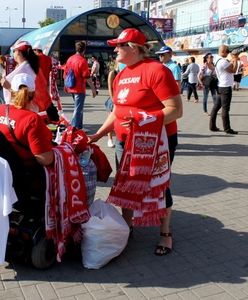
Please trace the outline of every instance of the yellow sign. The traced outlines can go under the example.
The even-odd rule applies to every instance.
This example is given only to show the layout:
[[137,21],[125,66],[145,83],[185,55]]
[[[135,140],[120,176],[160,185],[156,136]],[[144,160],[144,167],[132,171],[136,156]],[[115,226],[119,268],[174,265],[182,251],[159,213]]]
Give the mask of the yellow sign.
[[107,26],[112,29],[114,29],[118,27],[120,23],[120,20],[118,16],[113,14],[111,15],[109,15],[106,22],[107,22]]

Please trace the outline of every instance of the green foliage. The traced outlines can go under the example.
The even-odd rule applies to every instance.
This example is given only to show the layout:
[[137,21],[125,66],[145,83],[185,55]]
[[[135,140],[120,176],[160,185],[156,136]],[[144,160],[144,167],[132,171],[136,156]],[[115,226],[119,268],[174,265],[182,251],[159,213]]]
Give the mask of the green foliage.
[[39,27],[44,27],[51,24],[55,23],[55,20],[51,18],[46,18],[45,20],[41,21],[40,21],[37,23],[41,26]]

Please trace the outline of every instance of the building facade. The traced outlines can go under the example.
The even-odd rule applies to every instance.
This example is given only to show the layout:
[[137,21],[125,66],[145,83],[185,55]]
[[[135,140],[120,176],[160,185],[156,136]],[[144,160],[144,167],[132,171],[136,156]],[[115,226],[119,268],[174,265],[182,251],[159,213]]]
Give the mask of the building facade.
[[60,21],[66,19],[67,15],[66,14],[66,9],[65,9],[61,6],[53,6],[55,7],[47,8],[46,11],[46,18],[50,18],[54,20],[55,22]]
[[[195,56],[197,63],[202,64],[202,57],[207,52],[211,52],[216,56],[219,47],[222,43],[228,45],[231,49],[244,46],[248,46],[248,0],[239,0],[235,1],[231,0],[132,0],[128,8],[148,20],[161,35],[165,44],[169,45],[174,51],[176,61],[182,63],[186,56]],[[240,58],[245,66],[244,70],[244,74],[241,85],[248,87],[248,61],[247,51],[240,54]],[[239,22],[241,12],[247,22],[243,22],[241,27]]]
[[129,6],[130,0],[94,0],[94,8],[109,7],[114,7],[127,8]]
[[109,7],[117,7],[117,0],[94,0],[94,8]]

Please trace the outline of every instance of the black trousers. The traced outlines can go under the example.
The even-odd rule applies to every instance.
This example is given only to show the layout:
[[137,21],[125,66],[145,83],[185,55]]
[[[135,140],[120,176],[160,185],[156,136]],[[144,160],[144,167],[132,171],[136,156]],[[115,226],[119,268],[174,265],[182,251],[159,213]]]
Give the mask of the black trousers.
[[198,100],[198,96],[196,88],[196,85],[198,84],[194,83],[189,83],[188,81],[187,90],[187,100],[190,100],[192,93],[193,93],[195,100]]
[[229,115],[230,107],[232,96],[232,87],[218,87],[218,93],[213,107],[211,113],[210,122],[210,126],[209,124],[210,130],[217,128],[216,127],[216,120],[218,111],[222,108],[222,117],[223,127],[224,131],[231,129],[230,123],[230,119]]

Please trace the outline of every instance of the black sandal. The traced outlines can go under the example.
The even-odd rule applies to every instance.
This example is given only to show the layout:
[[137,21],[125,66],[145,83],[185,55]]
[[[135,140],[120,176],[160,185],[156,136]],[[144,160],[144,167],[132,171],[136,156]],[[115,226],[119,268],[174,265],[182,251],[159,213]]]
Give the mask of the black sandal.
[[130,231],[129,234],[129,238],[132,238],[133,236],[133,226],[129,226]]
[[[171,254],[172,248],[166,247],[167,246],[157,245],[155,250],[154,253],[154,254],[159,256],[168,255],[170,252]],[[164,233],[162,232],[161,231],[160,236],[165,237],[172,237],[172,233],[168,232],[170,233]]]

